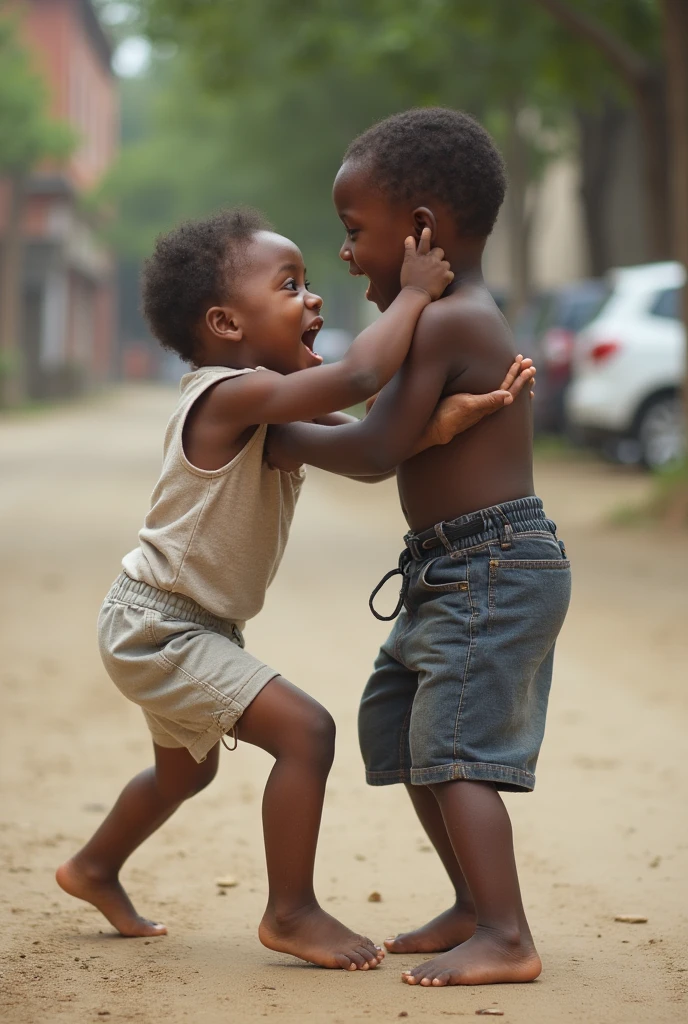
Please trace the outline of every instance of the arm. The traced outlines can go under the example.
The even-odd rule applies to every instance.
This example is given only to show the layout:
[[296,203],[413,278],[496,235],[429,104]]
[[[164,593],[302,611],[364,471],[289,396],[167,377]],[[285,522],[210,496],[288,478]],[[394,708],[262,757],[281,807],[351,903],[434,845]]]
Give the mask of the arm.
[[269,443],[269,457],[279,464],[283,458],[301,461],[342,475],[358,477],[387,474],[413,454],[445,386],[447,373],[446,353],[443,336],[424,314],[419,322],[410,354],[399,372],[378,397],[368,416],[358,423],[338,426],[322,426],[315,424],[293,423],[287,427],[272,428]]
[[355,340],[344,358],[340,362],[284,375],[265,370],[216,385],[214,401],[216,415],[225,413],[234,428],[259,423],[282,423],[301,420],[311,420],[366,399],[389,381],[406,357],[418,318],[426,306],[443,292],[454,277],[441,249],[429,249],[430,231],[425,229],[417,247],[413,238],[407,238],[401,276],[402,290],[385,312]]

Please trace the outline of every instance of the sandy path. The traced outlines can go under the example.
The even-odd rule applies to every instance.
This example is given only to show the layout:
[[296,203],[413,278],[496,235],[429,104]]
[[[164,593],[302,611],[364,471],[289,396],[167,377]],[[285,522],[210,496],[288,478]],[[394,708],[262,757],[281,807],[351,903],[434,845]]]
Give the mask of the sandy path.
[[[132,861],[125,879],[141,910],[169,924],[170,936],[152,941],[118,939],[95,911],[64,896],[52,881],[52,869],[91,832],[125,780],[149,761],[149,741],[139,712],[116,693],[100,665],[94,634],[94,618],[123,552],[132,544],[157,472],[162,429],[175,394],[151,388],[125,391],[95,404],[0,423],[1,597],[0,865],[2,869],[0,1018],[10,1024],[101,1021],[252,1022],[267,1017],[284,1022],[443,1021],[495,1004],[512,1024],[601,1021],[610,1024],[674,1024],[687,1019],[688,831],[685,814],[688,622],[688,541],[675,536],[613,531],[603,525],[605,510],[643,491],[645,480],[583,463],[540,466],[538,485],[575,561],[575,599],[560,647],[549,725],[535,796],[510,796],[526,900],[546,972],[535,985],[476,989],[413,990],[399,983],[400,970],[419,958],[392,957],[375,973],[356,975],[314,969],[261,948],[254,933],[266,897],[258,808],[270,758],[251,748],[225,755],[217,783],[185,807]],[[365,488],[312,473],[283,568],[261,617],[247,632],[253,650],[328,705],[339,723],[338,754],[329,787],[317,873],[318,891],[326,907],[378,939],[439,912],[449,898],[445,879],[399,788],[367,789],[362,779],[354,728],[358,695],[385,627],[371,618],[365,603],[370,588],[395,561],[402,526],[391,486]],[[650,923],[636,926],[614,923],[615,913],[645,913]],[[220,896],[213,880],[230,873],[240,886]],[[366,901],[373,889],[382,892],[381,904]]]

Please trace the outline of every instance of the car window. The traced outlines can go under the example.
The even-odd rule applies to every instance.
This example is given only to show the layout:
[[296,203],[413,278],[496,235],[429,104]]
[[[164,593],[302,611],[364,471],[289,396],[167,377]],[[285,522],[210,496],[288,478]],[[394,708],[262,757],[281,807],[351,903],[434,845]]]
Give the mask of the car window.
[[670,288],[661,291],[657,294],[650,308],[650,312],[656,316],[673,319],[679,319],[680,313],[680,295],[681,289],[677,288]]
[[568,297],[567,301],[563,302],[559,312],[558,325],[567,330],[574,332],[578,332],[595,318],[608,298],[609,293],[608,289],[603,288],[599,290],[591,290]]

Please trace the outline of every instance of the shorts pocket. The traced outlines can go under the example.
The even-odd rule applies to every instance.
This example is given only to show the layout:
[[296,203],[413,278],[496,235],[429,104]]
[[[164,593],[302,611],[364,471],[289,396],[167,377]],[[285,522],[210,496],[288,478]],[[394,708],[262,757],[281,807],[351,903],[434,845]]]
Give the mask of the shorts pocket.
[[570,599],[571,582],[570,561],[560,552],[560,558],[491,558],[489,564],[488,605],[488,632],[505,628],[523,639],[529,631],[533,636],[539,636],[544,643],[544,649],[554,642],[564,620]]
[[427,592],[436,594],[468,591],[469,587],[467,576],[467,563],[465,559],[458,561],[447,554],[433,559],[426,563],[419,572],[418,581],[421,588]]

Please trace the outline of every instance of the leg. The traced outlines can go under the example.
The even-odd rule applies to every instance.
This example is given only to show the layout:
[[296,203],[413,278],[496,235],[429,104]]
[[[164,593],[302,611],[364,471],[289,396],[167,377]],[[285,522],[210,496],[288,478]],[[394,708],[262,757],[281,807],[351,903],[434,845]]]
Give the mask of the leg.
[[239,721],[238,739],[262,747],[276,759],[266,786],[263,803],[263,819],[269,889],[268,905],[259,929],[259,938],[268,948],[288,953],[324,967],[352,970],[376,967],[384,954],[368,939],[351,931],[319,907],[313,889],[313,870],[326,783],[334,755],[335,726],[331,716],[315,701],[279,676],[267,684],[250,705]]
[[454,888],[456,897],[453,906],[420,928],[385,940],[385,947],[392,953],[430,953],[448,950],[467,940],[475,932],[475,912],[473,900],[450,840],[440,807],[434,794],[429,787],[408,784],[407,789],[419,819],[439,856]]
[[513,848],[511,824],[505,806],[493,783],[456,781],[439,784],[433,787],[454,850],[474,900],[477,920],[475,934],[463,944],[402,975],[409,984],[441,986],[452,984],[484,984],[532,981],[541,973],[541,962],[535,949],[522,904]]
[[207,786],[217,773],[219,744],[213,748],[204,762],[197,764],[185,748],[165,748],[154,744],[155,766],[142,772],[129,782],[105,820],[83,849],[58,869],[56,876],[59,885],[68,893],[94,904],[122,935],[131,937],[166,934],[167,928],[139,916],[119,881],[119,873],[124,863],[137,847],[164,823],[185,800]]

